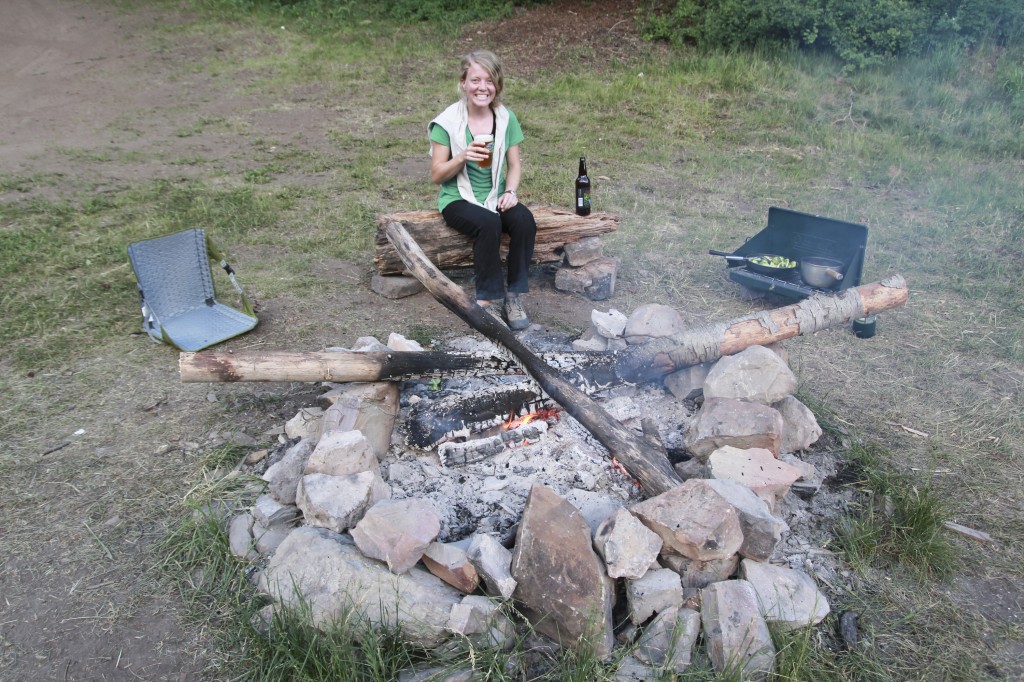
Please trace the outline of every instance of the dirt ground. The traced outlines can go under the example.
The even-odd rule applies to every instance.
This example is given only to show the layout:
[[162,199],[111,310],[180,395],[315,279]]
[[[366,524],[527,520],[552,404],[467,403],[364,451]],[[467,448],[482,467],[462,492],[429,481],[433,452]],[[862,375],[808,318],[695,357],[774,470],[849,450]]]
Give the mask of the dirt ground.
[[[37,395],[38,427],[5,445],[19,463],[7,485],[19,487],[20,508],[4,503],[0,544],[0,680],[188,680],[206,678],[221,654],[209,649],[205,633],[184,622],[180,597],[155,580],[153,545],[189,484],[180,479],[202,449],[235,430],[258,436],[313,400],[310,386],[274,384],[272,388],[184,385],[177,378],[176,353],[139,337],[125,356],[86,359],[67,371],[13,378]],[[282,117],[252,97],[226,95],[208,75],[187,69],[189,60],[206,58],[219,48],[214,41],[167,42],[154,49],[150,28],[175,20],[166,7],[119,9],[111,3],[86,0],[5,0],[0,8],[0,168],[9,176],[50,176],[56,181],[32,188],[37,197],[80,197],[83,191],[112,191],[151,179],[189,175],[190,166],[166,164],[167,159],[204,157],[226,171],[243,166],[248,145],[234,135],[194,136],[176,134],[203,117],[244,121],[250,133],[316,151],[336,114],[312,92],[307,103]],[[593,53],[611,56],[628,45],[628,3],[588,3],[584,17],[557,4],[517,15],[493,37],[475,28],[466,43],[487,38],[507,53],[511,68],[534,69],[542,47],[550,55],[592,42]],[[381,299],[362,286],[352,288],[338,308],[354,311],[349,329],[369,324],[405,329],[412,305],[420,322],[441,329],[463,324],[424,294],[382,307]],[[297,301],[261,300],[261,325],[234,346],[297,350],[289,336],[305,313]],[[545,320],[583,327],[593,305],[554,292],[551,277],[538,276],[532,297]],[[323,276],[368,282],[371,265],[326,259],[317,266]],[[327,329],[313,333],[302,350],[352,342]],[[224,412],[232,414],[220,433],[201,426]],[[12,191],[0,201],[25,199]],[[509,36],[526,37],[515,46]],[[582,35],[570,27],[587,26]],[[11,371],[0,359],[0,371]]]

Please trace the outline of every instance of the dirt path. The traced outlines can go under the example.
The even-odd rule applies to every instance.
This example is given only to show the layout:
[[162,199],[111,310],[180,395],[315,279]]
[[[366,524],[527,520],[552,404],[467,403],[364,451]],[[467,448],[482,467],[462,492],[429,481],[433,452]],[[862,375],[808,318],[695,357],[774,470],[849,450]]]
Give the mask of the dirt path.
[[[159,524],[136,503],[141,496],[159,501],[161,489],[182,460],[171,455],[158,462],[145,461],[163,447],[158,425],[176,423],[200,396],[175,386],[166,363],[154,363],[146,370],[131,361],[90,368],[88,362],[64,376],[37,379],[39,401],[67,402],[59,414],[39,407],[46,421],[11,445],[20,464],[5,481],[28,503],[16,509],[3,503],[0,582],[0,678],[7,680],[189,680],[206,665],[202,638],[182,625],[177,595],[163,594],[151,574],[152,557],[143,551],[156,537]],[[168,134],[178,122],[173,115],[149,116],[146,131],[118,127],[127,112],[164,109],[183,112],[207,93],[172,86],[176,55],[158,55],[135,36],[156,16],[148,10],[125,15],[106,4],[65,0],[6,0],[0,10],[0,151],[0,171],[6,176],[54,176],[48,191],[57,196],[109,187],[160,173],[159,163],[104,164],[109,173],[97,177],[92,159],[114,149],[147,151],[150,158],[187,153],[192,140]],[[107,384],[107,389],[71,397],[70,385],[97,371],[87,383]],[[147,380],[170,387],[163,395],[171,409],[143,411],[156,400]],[[40,454],[60,441],[62,433],[73,443],[47,455]],[[143,452],[139,446],[147,438],[154,438]]]

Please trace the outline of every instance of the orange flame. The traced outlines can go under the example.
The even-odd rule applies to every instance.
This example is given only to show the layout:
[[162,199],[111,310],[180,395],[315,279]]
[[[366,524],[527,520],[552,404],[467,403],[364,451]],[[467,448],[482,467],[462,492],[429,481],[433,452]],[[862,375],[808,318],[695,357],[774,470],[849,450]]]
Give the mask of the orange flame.
[[544,408],[535,412],[517,418],[513,412],[503,426],[504,430],[512,430],[526,425],[538,419],[544,419],[542,420],[553,419],[558,420],[560,410],[556,408]]

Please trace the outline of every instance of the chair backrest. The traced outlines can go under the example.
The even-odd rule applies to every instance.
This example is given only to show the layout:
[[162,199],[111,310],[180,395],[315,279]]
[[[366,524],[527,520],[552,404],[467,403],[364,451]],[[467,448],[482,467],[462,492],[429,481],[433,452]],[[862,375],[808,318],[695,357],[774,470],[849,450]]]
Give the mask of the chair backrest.
[[207,253],[205,232],[201,229],[192,229],[163,237],[146,240],[131,244],[128,249],[130,259],[144,297],[145,301],[159,317],[174,316],[201,306],[211,306],[214,302],[214,287]]

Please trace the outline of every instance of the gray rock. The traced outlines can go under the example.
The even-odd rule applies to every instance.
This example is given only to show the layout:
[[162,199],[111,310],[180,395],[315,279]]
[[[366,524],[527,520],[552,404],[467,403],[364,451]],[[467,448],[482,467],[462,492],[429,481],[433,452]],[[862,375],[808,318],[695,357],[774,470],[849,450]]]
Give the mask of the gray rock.
[[662,538],[666,552],[677,553],[693,559],[703,561],[726,558],[736,553],[743,541],[738,511],[717,493],[707,480],[690,479],[662,494],[639,503],[632,507],[632,513]]
[[557,270],[554,285],[557,290],[575,293],[583,293],[587,288],[593,284],[593,277],[583,267],[577,268],[569,266],[562,266]]
[[401,352],[421,352],[425,350],[423,346],[418,342],[397,333],[393,332],[388,337],[387,345],[390,350]]
[[710,478],[710,471],[708,466],[698,458],[692,457],[693,458],[676,463],[673,467],[683,480],[706,478]]
[[518,530],[511,571],[518,584],[515,595],[523,613],[538,631],[565,646],[574,648],[585,640],[600,660],[610,656],[614,641],[612,623],[613,582],[606,576],[603,564],[592,548],[590,530],[579,511],[545,485],[535,484],[530,491]]
[[335,402],[323,415],[322,426],[319,436],[335,430],[347,431],[358,430],[366,437],[378,458],[383,458],[390,447],[395,418],[399,409],[399,390],[397,382],[376,382],[372,383],[355,383],[345,386]]
[[417,498],[407,498],[400,500],[381,500],[368,509],[352,530],[351,534],[357,546],[367,556],[385,562],[393,573],[405,573],[417,563],[440,532],[440,518],[429,503]]
[[586,264],[583,268],[591,280],[591,284],[585,287],[583,292],[586,297],[593,301],[607,300],[614,295],[619,259],[615,257],[602,257]]
[[413,295],[424,290],[423,284],[414,277],[406,276],[386,276],[375,273],[371,278],[370,286],[372,291],[388,299],[399,299]]
[[772,515],[767,503],[743,485],[727,479],[715,479],[706,481],[721,497],[737,511],[744,541],[737,550],[742,556],[765,562],[770,558],[781,539],[782,533],[788,530],[786,523]]
[[662,669],[678,673],[684,672],[691,662],[693,648],[700,633],[701,624],[700,615],[696,610],[673,607],[663,611],[645,628],[637,646],[637,658]]
[[664,382],[667,389],[679,400],[693,400],[703,394],[703,385],[713,363],[702,363],[684,368],[665,377]]
[[813,579],[804,572],[790,568],[745,559],[741,562],[740,571],[741,577],[750,583],[756,593],[762,613],[767,621],[779,623],[785,629],[796,629],[819,623],[827,616],[830,610],[827,598],[818,589]]
[[746,580],[729,580],[715,583],[701,591],[701,614],[708,652],[715,670],[720,673],[728,671],[733,675],[740,673],[747,679],[765,679],[772,670],[775,651],[767,625],[760,613],[756,593]]
[[563,248],[566,262],[571,266],[576,267],[581,267],[599,258],[603,257],[603,247],[602,240],[596,236],[582,238],[576,242],[566,243]]
[[341,476],[379,469],[378,459],[371,444],[359,430],[346,431],[333,430],[326,433],[321,437],[306,463],[303,474],[320,473]]
[[512,559],[512,553],[507,549],[494,537],[483,533],[477,533],[472,536],[467,552],[467,556],[472,564],[484,581],[488,593],[492,595],[500,595],[504,600],[511,597],[516,588],[517,584],[510,571]]
[[581,513],[593,533],[601,523],[622,506],[622,501],[600,492],[595,492],[574,488],[567,493],[565,499]]
[[680,607],[683,602],[683,591],[679,574],[668,568],[647,571],[644,576],[638,579],[626,581],[626,593],[631,622],[637,625],[642,624],[654,614],[659,613],[667,609]]
[[492,599],[478,595],[466,595],[461,603],[453,606],[448,625],[449,631],[469,638],[476,646],[489,647],[503,647],[514,642],[515,626],[502,612],[499,605]]
[[660,551],[663,543],[660,537],[624,508],[619,508],[614,514],[606,519],[598,528],[594,534],[594,547],[604,561],[609,577],[637,579],[644,575]]
[[787,396],[772,405],[783,417],[784,427],[782,443],[780,447],[782,453],[792,453],[807,449],[819,439],[823,432],[814,415],[803,403],[793,396]]
[[599,335],[607,339],[614,339],[622,336],[626,324],[628,319],[623,313],[611,307],[607,312],[602,312],[596,309],[591,312],[591,322],[594,328]]
[[256,552],[252,551],[253,541],[252,530],[255,519],[251,513],[242,513],[232,518],[228,528],[229,549],[234,556],[243,559],[256,559]]
[[385,352],[391,350],[382,342],[372,336],[364,336],[362,337],[358,337],[352,348],[352,351],[359,352]]
[[260,522],[263,526],[268,527],[283,525],[290,525],[301,517],[301,511],[293,504],[285,505],[280,503],[271,494],[267,493],[258,497],[251,511],[255,520]]
[[291,526],[279,525],[271,527],[266,527],[256,521],[253,527],[253,534],[255,541],[255,548],[258,553],[264,555],[272,555],[295,528]]
[[264,473],[262,477],[268,484],[268,489],[271,495],[279,502],[284,505],[290,505],[296,503],[296,492],[306,463],[315,446],[315,440],[304,438],[288,449],[282,459],[269,467]]
[[702,588],[713,583],[730,578],[736,571],[739,564],[740,557],[736,554],[726,558],[708,561],[696,561],[680,555],[662,555],[661,560],[664,565],[678,574],[683,588]]
[[328,529],[340,533],[354,526],[362,517],[368,508],[380,500],[388,498],[390,494],[387,484],[383,482],[378,472],[368,471],[341,477],[318,473],[306,475],[302,478],[297,497],[297,505],[302,511],[307,524]]
[[661,679],[658,673],[650,666],[642,662],[634,656],[626,655],[621,660],[615,670],[614,682],[654,682]]
[[422,559],[425,565],[430,572],[462,592],[471,593],[477,589],[480,578],[475,568],[469,560],[466,550],[458,545],[436,542],[432,542],[427,548],[423,555]]
[[285,423],[285,433],[289,439],[297,438],[304,439],[309,439],[315,442],[319,435],[320,423],[323,412],[322,408],[316,407],[307,407],[302,409]]
[[768,406],[795,392],[797,382],[795,376],[786,363],[775,353],[763,346],[751,346],[734,355],[724,357],[717,361],[709,372],[704,385],[704,398],[728,398],[758,402]]
[[647,304],[639,307],[630,314],[623,333],[629,343],[643,343],[652,338],[659,338],[672,336],[684,330],[685,323],[680,313],[673,308],[660,304]]
[[608,339],[600,334],[592,323],[584,332],[579,339],[574,340],[571,345],[574,350],[583,351],[605,351],[608,347]]
[[302,602],[309,607],[314,626],[325,629],[338,619],[351,618],[352,611],[376,626],[398,627],[411,644],[433,648],[451,636],[447,628],[452,607],[461,602],[463,595],[424,570],[415,568],[403,575],[393,574],[378,562],[363,556],[358,549],[333,532],[310,527],[303,527],[294,530],[282,544],[259,577],[259,587],[285,607],[294,608]]
[[766,405],[735,399],[705,397],[705,401],[685,434],[684,443],[687,449],[700,459],[705,460],[714,450],[727,445],[742,449],[759,447],[767,449],[778,455],[782,440],[783,420],[778,411]]

